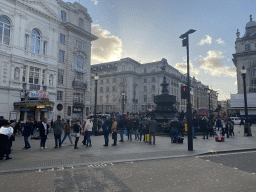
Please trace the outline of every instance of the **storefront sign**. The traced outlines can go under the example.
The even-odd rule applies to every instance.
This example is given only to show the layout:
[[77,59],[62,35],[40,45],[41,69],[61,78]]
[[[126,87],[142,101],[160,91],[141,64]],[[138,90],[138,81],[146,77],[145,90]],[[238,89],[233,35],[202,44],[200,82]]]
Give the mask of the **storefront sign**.
[[17,112],[11,111],[10,114],[10,120],[17,120]]
[[[40,91],[31,91],[27,92],[27,96],[31,98],[48,98],[48,94],[49,96],[48,92],[44,92],[39,90]],[[25,97],[25,92],[21,92],[20,97],[23,98]]]
[[31,109],[27,108],[20,108],[20,111],[24,111],[22,112],[27,111],[31,111]]
[[82,108],[78,107],[73,107],[73,113],[81,113],[82,112]]
[[50,110],[48,109],[40,109],[41,112],[48,112]]

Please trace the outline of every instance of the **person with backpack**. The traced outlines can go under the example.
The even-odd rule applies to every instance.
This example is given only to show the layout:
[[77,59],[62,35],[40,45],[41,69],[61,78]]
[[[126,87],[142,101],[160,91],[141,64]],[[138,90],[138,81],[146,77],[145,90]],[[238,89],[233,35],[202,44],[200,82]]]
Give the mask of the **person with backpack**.
[[172,143],[179,143],[178,140],[179,139],[178,132],[179,126],[179,122],[177,117],[173,117],[175,118],[171,121],[170,126],[171,144]]
[[75,137],[76,137],[74,149],[79,149],[77,146],[79,140],[81,128],[80,122],[81,121],[77,120],[75,126],[74,124],[74,129]]
[[151,145],[152,144],[151,141],[151,136],[153,136],[153,145],[155,145],[155,138],[156,128],[158,123],[156,121],[152,116],[148,123],[149,131],[149,143],[147,144]]
[[128,140],[130,140],[131,142],[132,138],[132,135],[133,121],[129,115],[126,122],[126,127],[128,136]]
[[121,139],[119,142],[124,142],[123,138],[125,126],[126,126],[126,121],[124,116],[120,115],[120,120],[118,121],[117,128],[119,131]]
[[147,118],[145,117],[142,121],[140,125],[140,141],[141,143],[142,135],[144,136],[143,140],[145,143],[145,135],[147,131],[148,127],[148,125]]
[[73,144],[71,136],[71,129],[69,125],[69,121],[68,123],[65,119],[61,120],[63,121],[64,127],[64,133],[65,133],[63,138],[61,142],[61,146],[64,146],[63,143],[65,140],[68,135],[71,145],[73,145]]
[[53,148],[58,148],[58,144],[59,144],[59,148],[61,148],[61,137],[62,133],[64,130],[64,126],[62,121],[61,120],[61,115],[60,117],[58,114],[57,119],[53,124],[53,126],[55,141],[55,147]]
[[135,132],[135,140],[139,140],[139,128],[140,124],[139,121],[138,116],[135,116],[133,123],[133,125]]
[[103,146],[108,146],[109,140],[109,135],[112,124],[112,119],[108,119],[108,117],[102,127],[103,129],[103,131],[105,143]]

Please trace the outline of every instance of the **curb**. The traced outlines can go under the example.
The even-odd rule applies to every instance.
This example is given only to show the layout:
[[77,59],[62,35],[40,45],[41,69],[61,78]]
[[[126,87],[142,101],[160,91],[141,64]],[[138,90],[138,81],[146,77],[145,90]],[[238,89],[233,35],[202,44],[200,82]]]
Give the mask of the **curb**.
[[76,168],[84,166],[93,167],[100,167],[100,165],[105,164],[110,164],[117,163],[134,162],[145,161],[154,160],[167,159],[178,158],[193,157],[221,154],[239,152],[252,151],[256,151],[256,148],[251,148],[247,149],[243,149],[224,151],[216,151],[206,152],[188,155],[181,155],[167,156],[155,157],[141,158],[135,159],[121,160],[105,161],[86,163],[72,164],[53,166],[37,167],[20,169],[6,170],[0,171],[0,175],[10,173],[27,172],[31,171],[44,172],[46,169],[47,171],[53,168],[55,169],[53,170],[64,170],[61,168],[72,168],[70,167]]

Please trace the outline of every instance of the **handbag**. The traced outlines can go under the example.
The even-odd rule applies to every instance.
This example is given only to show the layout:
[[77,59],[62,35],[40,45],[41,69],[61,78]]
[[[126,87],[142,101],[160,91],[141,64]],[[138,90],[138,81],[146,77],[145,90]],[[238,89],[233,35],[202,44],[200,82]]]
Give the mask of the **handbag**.
[[80,137],[80,133],[76,133],[76,137]]
[[86,136],[86,133],[84,132],[81,133],[83,134],[81,135]]

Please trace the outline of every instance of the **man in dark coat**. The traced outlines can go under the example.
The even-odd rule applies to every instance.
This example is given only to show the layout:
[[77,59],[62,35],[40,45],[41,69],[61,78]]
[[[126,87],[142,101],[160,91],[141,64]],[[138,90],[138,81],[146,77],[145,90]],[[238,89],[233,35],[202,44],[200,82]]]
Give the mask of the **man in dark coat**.
[[125,117],[120,115],[120,120],[118,121],[117,128],[120,132],[120,134],[121,140],[118,142],[124,142],[123,137],[124,131],[125,125],[126,127],[126,122]]
[[40,148],[43,149],[47,148],[46,146],[45,148],[45,143],[47,138],[49,126],[47,123],[47,119],[45,117],[42,122],[38,124],[38,126],[40,134],[41,140],[40,144]]
[[61,148],[61,135],[64,130],[64,125],[62,121],[61,120],[61,116],[57,116],[57,122],[56,120],[53,124],[54,133],[55,141],[55,147],[53,148],[58,148],[58,144],[59,144],[59,148]]

